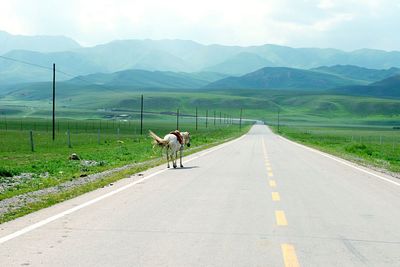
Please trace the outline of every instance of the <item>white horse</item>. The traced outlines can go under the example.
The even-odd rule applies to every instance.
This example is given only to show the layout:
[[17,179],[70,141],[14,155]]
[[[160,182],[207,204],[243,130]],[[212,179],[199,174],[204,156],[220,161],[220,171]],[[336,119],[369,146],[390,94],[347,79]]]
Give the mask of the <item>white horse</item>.
[[[178,150],[180,153],[180,167],[183,167],[182,160],[183,154],[183,150],[185,145],[190,147],[190,132],[183,132],[175,131],[168,134],[162,139],[153,132],[149,131],[150,136],[154,139],[153,143],[162,147],[166,147],[167,163],[167,167],[170,168],[169,160],[171,159],[174,168],[178,167],[177,166],[177,156]],[[181,144],[179,139],[181,138],[182,144]]]

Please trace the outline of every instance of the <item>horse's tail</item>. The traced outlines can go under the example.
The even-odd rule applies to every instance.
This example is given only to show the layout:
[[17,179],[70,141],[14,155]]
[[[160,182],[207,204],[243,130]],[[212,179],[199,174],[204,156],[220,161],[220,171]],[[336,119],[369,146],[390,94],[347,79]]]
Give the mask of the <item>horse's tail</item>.
[[154,144],[157,145],[164,146],[168,144],[168,140],[165,140],[156,135],[155,133],[150,130],[149,129],[149,134],[154,140]]

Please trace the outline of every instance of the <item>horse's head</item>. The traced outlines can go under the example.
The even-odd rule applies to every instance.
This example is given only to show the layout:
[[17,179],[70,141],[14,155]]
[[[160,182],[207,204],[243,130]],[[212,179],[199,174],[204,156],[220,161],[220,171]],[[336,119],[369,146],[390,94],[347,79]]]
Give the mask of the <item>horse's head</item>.
[[188,147],[190,147],[190,133],[188,132],[182,132],[181,134],[183,138],[184,144]]

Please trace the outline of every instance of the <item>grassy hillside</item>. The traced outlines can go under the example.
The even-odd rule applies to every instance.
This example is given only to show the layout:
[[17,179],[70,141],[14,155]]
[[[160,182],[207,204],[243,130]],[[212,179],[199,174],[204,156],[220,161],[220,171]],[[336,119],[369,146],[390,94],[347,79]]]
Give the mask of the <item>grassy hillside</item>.
[[382,98],[400,98],[400,75],[397,75],[390,77],[381,81],[376,82],[366,86],[348,86],[337,88],[334,92],[343,94],[359,96],[384,97]]
[[[275,123],[278,109],[280,110],[281,122],[291,124],[348,124],[398,125],[400,118],[400,100],[371,97],[364,97],[334,94],[327,92],[272,90],[252,90],[248,89],[236,90],[216,90],[152,89],[140,90],[127,87],[106,88],[99,86],[79,86],[68,84],[57,86],[57,116],[61,117],[85,119],[113,118],[121,114],[128,114],[137,120],[140,107],[140,94],[144,94],[144,107],[146,112],[172,114],[179,108],[182,114],[193,115],[197,106],[200,116],[204,116],[208,109],[210,118],[215,113],[227,114],[238,118],[241,108],[244,108],[244,118],[260,119]],[[23,116],[48,118],[51,114],[51,85],[44,83],[20,88],[16,91],[0,97],[0,114],[2,118],[9,116],[19,117]]]
[[370,69],[356,66],[352,65],[336,65],[329,67],[325,66],[312,69],[311,70],[340,76],[346,78],[351,79],[367,84],[379,81],[390,77],[395,75],[400,74],[400,68],[380,69]]
[[112,73],[97,73],[84,76],[80,76],[67,82],[82,85],[87,85],[89,81],[94,84],[100,84],[112,87],[116,87],[127,86],[133,88],[178,88],[199,88],[204,86],[209,83],[226,76],[225,75],[211,72],[189,73],[180,72],[160,71],[132,70],[123,71]]
[[315,71],[289,68],[283,68],[267,67],[239,77],[229,77],[212,83],[206,86],[206,88],[211,88],[216,89],[220,88],[225,89],[243,89],[247,88],[254,89],[277,89],[300,90],[319,90],[319,91],[345,85],[357,84],[359,82],[349,79],[340,77],[335,75],[323,73]]

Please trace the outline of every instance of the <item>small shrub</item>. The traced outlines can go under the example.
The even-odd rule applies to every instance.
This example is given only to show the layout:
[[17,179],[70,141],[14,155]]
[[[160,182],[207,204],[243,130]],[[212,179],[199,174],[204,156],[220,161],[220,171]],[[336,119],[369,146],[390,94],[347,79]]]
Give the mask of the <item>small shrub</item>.
[[346,151],[351,153],[362,154],[366,154],[370,156],[373,154],[373,153],[372,149],[368,147],[364,144],[352,144],[354,145],[346,146],[345,149]]
[[5,167],[0,166],[0,177],[12,177],[16,175],[19,175],[20,173],[20,172],[14,169],[10,169]]

